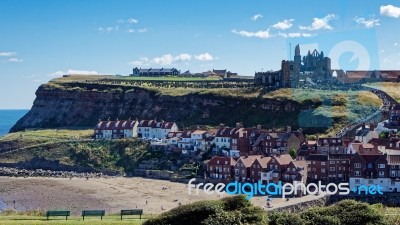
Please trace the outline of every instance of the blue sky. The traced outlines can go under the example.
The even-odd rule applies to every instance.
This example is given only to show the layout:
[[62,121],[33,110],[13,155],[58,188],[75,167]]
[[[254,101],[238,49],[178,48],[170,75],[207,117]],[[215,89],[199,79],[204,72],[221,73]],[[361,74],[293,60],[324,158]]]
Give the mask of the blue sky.
[[245,0],[241,1],[213,0],[194,1],[180,0],[113,1],[101,0],[80,1],[74,0],[44,1],[0,0],[0,74],[3,85],[0,89],[0,109],[30,108],[35,97],[34,92],[40,84],[66,73],[130,74],[132,67],[175,67],[183,71],[201,72],[213,69],[226,69],[244,75],[254,75],[254,71],[279,69],[281,60],[289,58],[289,49],[300,43],[303,56],[309,49],[316,48],[333,58],[333,64],[344,69],[400,69],[400,1],[319,1],[315,0],[297,1],[279,1]]

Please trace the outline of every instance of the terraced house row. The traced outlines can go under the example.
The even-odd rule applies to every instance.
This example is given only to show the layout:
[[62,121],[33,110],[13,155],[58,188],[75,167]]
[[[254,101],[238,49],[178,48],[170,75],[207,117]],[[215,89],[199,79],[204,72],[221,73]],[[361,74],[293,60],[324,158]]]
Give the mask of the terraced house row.
[[342,140],[338,138],[320,138],[315,141],[305,141],[297,151],[297,156],[293,159],[287,154],[272,153],[267,156],[263,154],[250,155],[237,157],[221,156],[216,156],[206,162],[206,170],[203,176],[213,182],[228,182],[233,180],[254,182],[261,181],[265,183],[282,181],[285,182],[295,182],[314,183],[320,181],[324,183],[335,182],[333,183],[348,182],[351,189],[358,188],[363,185],[380,185],[385,192],[400,192],[400,138],[394,138],[384,139],[374,138],[370,139],[368,143],[363,143],[359,141],[354,141]]

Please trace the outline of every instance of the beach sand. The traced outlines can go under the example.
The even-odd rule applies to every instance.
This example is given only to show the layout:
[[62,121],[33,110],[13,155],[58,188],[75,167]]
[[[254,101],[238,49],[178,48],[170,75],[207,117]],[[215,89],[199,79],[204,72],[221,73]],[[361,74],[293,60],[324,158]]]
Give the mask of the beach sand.
[[[228,195],[206,195],[201,190],[197,196],[193,188],[193,195],[189,195],[187,185],[168,181],[142,178],[101,178],[88,180],[79,178],[18,178],[0,177],[0,202],[2,201],[6,204],[6,208],[14,208],[20,211],[35,209],[51,210],[62,209],[70,210],[73,215],[80,215],[81,210],[88,209],[104,209],[108,213],[117,213],[122,209],[133,209],[137,208],[144,209],[144,214],[158,214],[176,207],[180,204],[185,204],[207,199],[218,199]],[[287,202],[280,198],[274,199],[272,203],[275,208],[304,201],[311,200],[322,196],[307,196],[300,198],[294,198]],[[255,204],[265,208],[266,202],[264,197],[253,197],[251,201]]]

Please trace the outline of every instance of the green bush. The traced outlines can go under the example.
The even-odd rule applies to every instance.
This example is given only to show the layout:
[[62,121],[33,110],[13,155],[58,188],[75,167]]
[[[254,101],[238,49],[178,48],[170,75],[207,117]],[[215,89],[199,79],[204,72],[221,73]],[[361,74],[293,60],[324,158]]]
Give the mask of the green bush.
[[297,214],[289,213],[281,213],[275,212],[269,215],[269,225],[305,225],[305,221]]
[[242,224],[241,221],[241,213],[238,211],[229,212],[221,211],[216,214],[211,216],[202,222],[202,224],[207,225],[233,225]]
[[220,200],[223,204],[223,209],[229,211],[238,210],[247,207],[251,206],[251,205],[250,201],[247,200],[245,195],[233,195],[235,196],[231,196],[223,198]]
[[374,207],[366,203],[357,202],[353,200],[344,200],[332,206],[321,208],[316,208],[310,209],[302,213],[301,217],[310,225],[329,224],[341,224],[345,225],[350,224],[362,225],[373,224],[385,224],[383,215],[381,211],[378,206]]
[[222,207],[222,201],[201,201],[186,205],[180,206],[158,216],[159,217],[152,218],[145,222],[144,225],[167,225],[171,224],[176,225],[201,225],[204,220],[219,213],[223,212]]
[[321,211],[321,208],[315,208],[308,210],[301,214],[301,218],[305,221],[306,225],[339,225],[341,224],[339,218],[331,215],[327,215],[324,213],[325,211],[323,208]]
[[187,205],[180,206],[149,220],[144,223],[144,225],[167,225],[171,224],[176,225],[222,225],[237,224],[260,225],[267,225],[267,219],[266,214],[262,208],[254,206],[243,196],[233,196],[231,197],[227,197],[220,200],[202,201]]

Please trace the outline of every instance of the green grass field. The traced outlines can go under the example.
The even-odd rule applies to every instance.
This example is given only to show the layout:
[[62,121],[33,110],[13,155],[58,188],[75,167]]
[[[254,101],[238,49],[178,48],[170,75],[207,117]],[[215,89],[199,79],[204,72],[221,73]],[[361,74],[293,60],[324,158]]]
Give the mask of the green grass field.
[[119,216],[107,216],[100,220],[100,217],[85,217],[85,221],[82,220],[82,217],[69,217],[67,222],[64,217],[52,217],[48,222],[44,216],[38,216],[16,215],[8,215],[6,216],[0,216],[0,224],[3,225],[68,225],[89,224],[112,225],[122,225],[127,224],[134,225],[138,225],[142,224],[145,220],[144,219],[140,220],[133,217],[127,217],[121,221]]

